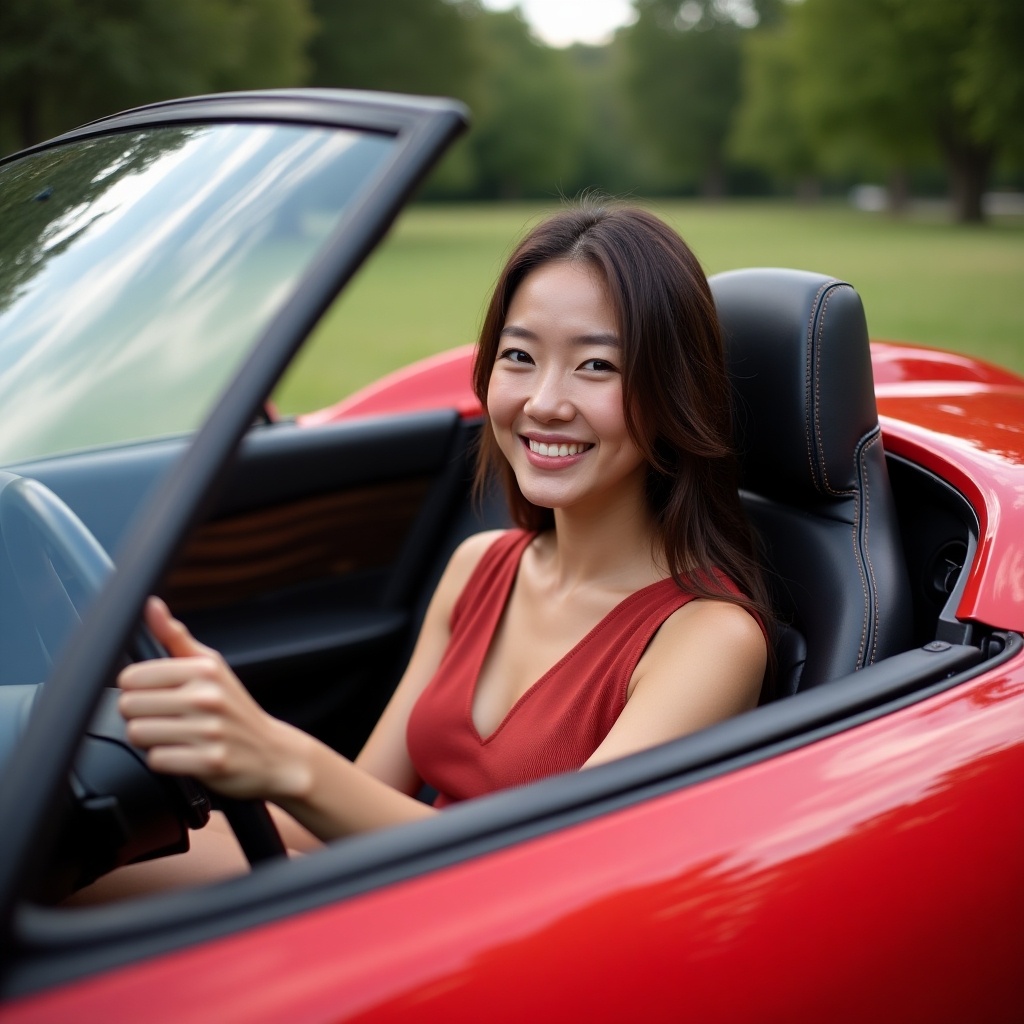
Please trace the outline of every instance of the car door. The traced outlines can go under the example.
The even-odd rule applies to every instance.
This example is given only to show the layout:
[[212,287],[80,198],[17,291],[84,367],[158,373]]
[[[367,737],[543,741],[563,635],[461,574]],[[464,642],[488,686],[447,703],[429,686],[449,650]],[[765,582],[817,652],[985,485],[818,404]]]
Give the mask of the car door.
[[[399,652],[407,636],[417,581],[440,543],[445,510],[465,486],[465,434],[454,415],[417,416],[397,424],[301,432],[290,424],[268,425],[237,448],[283,369],[311,328],[380,237],[433,160],[466,123],[457,102],[349,93],[284,91],[210,97],[162,104],[106,119],[0,163],[0,192],[10,228],[0,281],[0,381],[7,421],[2,434],[0,501],[12,525],[4,544],[12,569],[0,582],[3,683],[34,689],[23,733],[7,737],[0,793],[5,832],[0,871],[0,927],[8,950],[19,947],[11,931],[16,904],[31,889],[55,822],[78,741],[133,629],[144,594],[162,586],[212,640],[223,642],[243,670],[263,680],[270,703],[289,660],[356,664],[367,648]],[[283,606],[307,612],[324,590],[318,632],[283,646],[263,626]],[[117,571],[104,579],[103,552],[68,530],[64,507],[116,557]],[[378,543],[345,549],[333,524],[377,526]],[[306,551],[304,565],[281,567],[280,546]],[[175,556],[190,527],[210,522],[177,561]],[[238,553],[238,536],[246,533],[259,543]],[[290,707],[298,719],[317,693]],[[264,619],[237,606],[259,604]],[[318,577],[325,560],[337,571]],[[238,565],[250,576],[239,586]]]

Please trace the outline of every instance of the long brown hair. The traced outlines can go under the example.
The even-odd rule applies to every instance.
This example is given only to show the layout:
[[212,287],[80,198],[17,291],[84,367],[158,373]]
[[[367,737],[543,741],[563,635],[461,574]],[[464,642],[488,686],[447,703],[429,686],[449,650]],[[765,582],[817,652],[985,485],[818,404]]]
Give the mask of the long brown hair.
[[[618,320],[622,354],[624,414],[629,435],[647,463],[646,496],[657,538],[672,577],[690,592],[737,603],[758,614],[767,627],[772,620],[767,591],[738,492],[739,468],[733,445],[730,386],[726,372],[720,327],[708,283],[696,257],[676,232],[644,209],[583,203],[553,216],[533,229],[517,246],[500,275],[484,319],[473,371],[474,390],[485,408],[489,380],[511,299],[526,275],[551,260],[579,261],[600,271]],[[554,526],[553,510],[532,504],[523,496],[490,428],[484,428],[479,449],[477,488],[496,475],[503,485],[514,521],[523,529],[543,530]],[[720,580],[720,571],[742,591],[739,597]]]

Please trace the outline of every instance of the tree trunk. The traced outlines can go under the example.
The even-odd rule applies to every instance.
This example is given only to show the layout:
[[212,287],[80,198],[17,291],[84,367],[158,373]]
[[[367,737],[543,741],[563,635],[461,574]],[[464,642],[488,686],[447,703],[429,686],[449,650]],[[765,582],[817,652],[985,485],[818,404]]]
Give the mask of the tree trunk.
[[795,194],[798,202],[802,204],[812,204],[816,203],[820,200],[822,191],[820,177],[807,175],[799,178],[796,183]]
[[953,207],[954,219],[961,223],[984,223],[983,197],[992,163],[993,155],[991,147],[968,142],[961,139],[947,139],[944,146],[950,186],[950,197]]
[[889,214],[900,217],[908,211],[910,204],[910,188],[908,176],[905,169],[901,167],[896,167],[890,170],[887,183],[887,206]]
[[703,198],[715,200],[723,198],[726,192],[724,165],[721,154],[716,153],[709,156],[705,164],[701,185],[701,194]]

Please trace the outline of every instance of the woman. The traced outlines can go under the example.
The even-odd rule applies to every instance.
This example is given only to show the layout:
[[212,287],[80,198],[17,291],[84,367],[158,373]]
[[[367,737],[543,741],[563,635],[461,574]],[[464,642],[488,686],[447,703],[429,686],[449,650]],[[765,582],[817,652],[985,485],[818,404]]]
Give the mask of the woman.
[[[288,846],[301,850],[340,836],[425,817],[447,803],[560,771],[590,767],[707,726],[758,704],[768,656],[764,629],[771,616],[737,493],[737,468],[731,447],[729,397],[718,324],[706,280],[693,254],[671,229],[644,210],[583,205],[543,222],[519,244],[500,277],[485,318],[474,370],[474,386],[489,415],[481,446],[478,482],[496,473],[504,483],[518,529],[470,536],[454,553],[434,595],[406,674],[354,764],[297,729],[270,717],[251,699],[220,656],[200,644],[155,599],[147,609],[148,624],[173,657],[131,666],[120,675],[121,705],[131,741],[146,750],[153,770],[194,776],[221,794],[270,800]],[[434,808],[414,798],[425,780],[441,793]]]

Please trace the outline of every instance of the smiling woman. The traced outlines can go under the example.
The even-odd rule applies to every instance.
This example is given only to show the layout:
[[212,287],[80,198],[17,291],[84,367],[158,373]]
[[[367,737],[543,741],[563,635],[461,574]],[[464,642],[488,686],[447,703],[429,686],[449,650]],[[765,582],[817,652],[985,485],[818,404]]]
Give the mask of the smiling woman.
[[[146,750],[153,770],[194,776],[225,796],[270,799],[286,841],[294,848],[422,817],[432,811],[415,797],[425,782],[435,790],[437,807],[557,773],[589,767],[675,738],[755,706],[762,693],[771,616],[738,497],[722,343],[708,286],[696,260],[678,236],[648,212],[593,206],[572,209],[538,226],[517,248],[498,281],[483,328],[474,376],[490,422],[481,450],[480,477],[502,474],[519,529],[476,534],[456,549],[431,601],[407,671],[358,758],[353,763],[298,729],[272,718],[252,700],[221,656],[197,642],[160,602],[151,605],[146,621],[173,657],[134,665],[121,672],[121,707],[132,743]],[[198,841],[188,863],[208,878],[210,844]],[[129,870],[169,877],[163,864]]]

